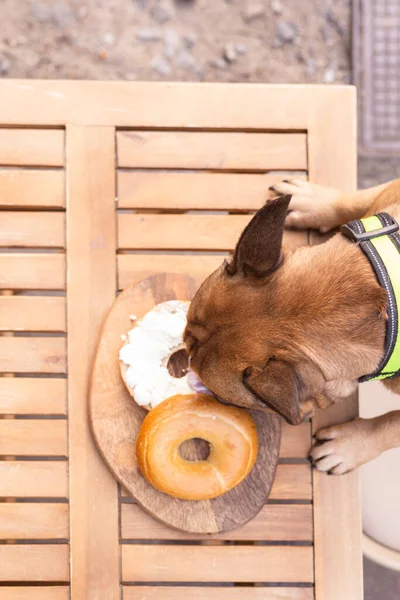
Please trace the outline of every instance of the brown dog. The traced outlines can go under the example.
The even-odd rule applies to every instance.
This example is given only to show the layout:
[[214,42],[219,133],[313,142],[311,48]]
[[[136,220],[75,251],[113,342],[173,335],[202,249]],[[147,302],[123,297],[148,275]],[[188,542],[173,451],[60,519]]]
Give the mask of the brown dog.
[[[343,195],[337,190],[311,184],[300,179],[292,179],[275,186],[273,192],[280,196],[269,202],[257,213],[241,235],[231,261],[224,264],[204,281],[191,304],[185,339],[193,368],[220,401],[254,409],[274,409],[292,424],[298,424],[313,414],[316,407],[323,408],[348,396],[356,389],[358,378],[375,371],[383,355],[387,314],[387,293],[377,282],[369,261],[357,245],[339,234],[325,244],[293,250],[282,249],[283,227],[312,228],[325,232],[349,221],[384,211],[400,221],[400,180],[350,195]],[[322,429],[317,434],[317,442],[311,451],[312,460],[318,470],[340,475],[372,459],[385,450],[400,445],[400,410],[373,419],[359,419],[343,425]],[[389,388],[400,394],[400,378],[385,381]]]

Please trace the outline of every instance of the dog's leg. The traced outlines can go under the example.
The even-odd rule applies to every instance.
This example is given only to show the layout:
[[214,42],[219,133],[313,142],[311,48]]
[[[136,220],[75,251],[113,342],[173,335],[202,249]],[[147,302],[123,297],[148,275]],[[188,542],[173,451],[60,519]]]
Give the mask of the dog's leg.
[[344,194],[337,189],[311,183],[303,179],[294,177],[274,185],[270,189],[274,195],[288,194],[292,196],[286,223],[288,228],[303,229],[311,228],[325,233],[337,227],[354,219],[358,219],[364,216],[379,195],[390,184],[387,183],[351,194]]
[[318,431],[315,436],[315,444],[311,450],[309,459],[314,468],[322,472],[326,472],[331,475],[340,475],[352,470],[376,457],[385,451],[400,445],[400,411],[394,411],[372,419],[364,419],[360,418],[342,425],[328,427]]

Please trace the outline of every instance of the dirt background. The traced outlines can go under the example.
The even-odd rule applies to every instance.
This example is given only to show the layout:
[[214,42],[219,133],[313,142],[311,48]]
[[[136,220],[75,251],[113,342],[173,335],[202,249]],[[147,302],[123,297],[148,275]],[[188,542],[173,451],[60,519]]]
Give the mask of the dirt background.
[[[82,79],[214,81],[278,83],[351,83],[351,50],[352,1],[347,0],[56,0],[0,0],[0,77]],[[400,592],[400,576],[365,561],[366,600],[398,600]],[[367,159],[360,156],[359,165],[360,186],[368,186],[400,176],[400,168],[397,159]]]
[[176,80],[274,82],[350,82],[350,2],[346,0],[263,0],[85,0],[1,0],[2,23],[0,35],[0,56],[2,75],[11,77],[157,80],[161,79]]

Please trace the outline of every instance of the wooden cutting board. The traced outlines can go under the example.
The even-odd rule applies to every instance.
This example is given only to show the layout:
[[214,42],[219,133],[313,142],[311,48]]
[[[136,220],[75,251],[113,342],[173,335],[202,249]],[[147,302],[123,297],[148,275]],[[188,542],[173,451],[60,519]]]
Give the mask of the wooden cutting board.
[[[129,494],[142,508],[165,524],[182,531],[194,533],[216,533],[236,528],[254,517],[266,502],[274,479],[279,453],[281,426],[279,417],[272,413],[251,412],[257,426],[259,442],[258,456],[254,468],[243,482],[227,493],[215,499],[204,501],[186,501],[173,498],[154,489],[143,477],[137,467],[135,451],[136,438],[147,411],[137,405],[127,391],[121,378],[118,355],[122,342],[121,335],[126,333],[133,327],[129,315],[143,316],[158,303],[173,299],[191,300],[196,290],[194,281],[182,275],[163,274],[150,277],[126,289],[118,296],[104,324],[94,364],[90,397],[90,416],[95,440],[102,455],[111,471]],[[202,445],[193,441],[186,444],[185,458],[193,460],[204,457]]]

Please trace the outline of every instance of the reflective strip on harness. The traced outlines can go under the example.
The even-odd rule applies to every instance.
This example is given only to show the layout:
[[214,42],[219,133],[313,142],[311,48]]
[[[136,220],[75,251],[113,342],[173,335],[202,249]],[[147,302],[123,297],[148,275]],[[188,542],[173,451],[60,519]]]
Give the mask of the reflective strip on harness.
[[[389,302],[395,302],[397,310],[395,309],[398,315],[400,312],[400,255],[399,250],[390,236],[386,235],[370,238],[370,243],[374,246],[385,266],[394,292],[394,297],[389,298]],[[383,370],[384,371],[371,379],[378,380],[387,378],[392,376],[400,370],[400,338],[398,329],[392,333],[396,336],[395,346],[389,359]],[[376,230],[381,229],[383,226],[380,220],[377,216],[372,216],[361,220],[366,232],[370,232]]]

